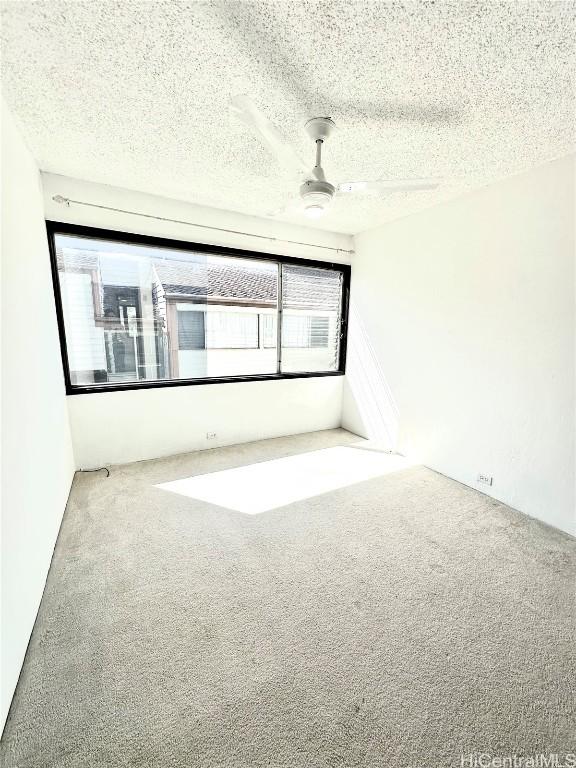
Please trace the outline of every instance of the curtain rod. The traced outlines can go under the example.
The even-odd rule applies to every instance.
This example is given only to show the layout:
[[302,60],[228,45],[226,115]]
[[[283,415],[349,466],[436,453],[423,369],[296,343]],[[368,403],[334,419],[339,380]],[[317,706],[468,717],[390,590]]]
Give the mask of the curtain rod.
[[199,224],[183,220],[174,219],[150,214],[76,200],[59,195],[53,195],[52,200],[59,204],[64,204],[68,207],[73,204],[137,216],[145,218],[174,223],[215,231],[257,238],[284,243],[317,248],[334,251],[338,253],[353,254],[355,250],[352,250],[304,242],[245,232],[225,228]]

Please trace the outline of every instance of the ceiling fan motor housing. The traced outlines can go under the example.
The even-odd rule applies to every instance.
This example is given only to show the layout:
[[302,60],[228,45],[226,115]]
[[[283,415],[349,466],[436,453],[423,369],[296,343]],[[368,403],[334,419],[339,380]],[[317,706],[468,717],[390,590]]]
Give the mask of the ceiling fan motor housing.
[[306,207],[316,206],[324,208],[329,205],[336,191],[334,186],[327,181],[314,179],[305,181],[300,187],[300,195],[305,203]]

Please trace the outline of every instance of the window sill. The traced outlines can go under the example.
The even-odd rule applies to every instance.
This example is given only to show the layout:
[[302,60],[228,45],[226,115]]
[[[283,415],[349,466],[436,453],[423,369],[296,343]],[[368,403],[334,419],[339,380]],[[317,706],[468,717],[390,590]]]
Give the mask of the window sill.
[[273,374],[262,374],[241,376],[194,379],[182,379],[147,381],[110,384],[94,384],[83,386],[67,386],[66,395],[77,395],[126,391],[203,385],[233,383],[241,383],[255,381],[269,381],[318,377],[343,376],[345,371],[326,371],[324,372],[304,372]]

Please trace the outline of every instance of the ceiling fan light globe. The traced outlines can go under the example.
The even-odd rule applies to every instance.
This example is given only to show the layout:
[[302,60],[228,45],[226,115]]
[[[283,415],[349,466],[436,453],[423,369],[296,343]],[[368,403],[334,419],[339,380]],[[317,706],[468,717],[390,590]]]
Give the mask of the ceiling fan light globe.
[[[311,180],[309,179],[302,184],[300,188],[300,196],[304,203],[305,214],[313,218],[321,216],[324,211],[330,204],[335,192],[335,187],[328,182],[316,179]],[[320,209],[320,213],[307,214],[308,209]]]
[[324,215],[325,209],[322,205],[314,204],[305,207],[304,212],[306,216],[311,219],[317,219]]

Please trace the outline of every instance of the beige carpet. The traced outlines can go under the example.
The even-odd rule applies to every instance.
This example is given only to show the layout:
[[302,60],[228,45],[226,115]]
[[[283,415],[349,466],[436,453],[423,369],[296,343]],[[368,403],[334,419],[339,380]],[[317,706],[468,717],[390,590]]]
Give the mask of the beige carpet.
[[136,766],[144,768],[365,768],[461,766],[461,755],[483,752],[493,756],[548,754],[575,750],[575,627],[576,541],[423,467],[400,470],[252,516],[159,489],[154,484],[357,441],[346,432],[335,430],[113,468],[110,479],[98,474],[77,475],[38,618],[4,736],[2,754],[5,768],[86,768]]

